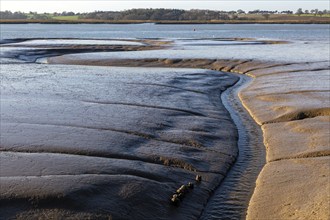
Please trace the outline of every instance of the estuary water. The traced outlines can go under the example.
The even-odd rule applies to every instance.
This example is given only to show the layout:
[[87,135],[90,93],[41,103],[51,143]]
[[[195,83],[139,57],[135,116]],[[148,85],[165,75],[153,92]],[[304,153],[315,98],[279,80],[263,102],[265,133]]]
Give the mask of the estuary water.
[[145,24],[130,24],[124,25],[102,24],[19,24],[12,25],[1,24],[1,38],[4,43],[4,39],[25,38],[68,38],[101,39],[117,39],[160,38],[170,40],[195,39],[222,38],[251,38],[261,40],[288,41],[288,44],[274,45],[275,44],[261,45],[249,45],[242,47],[236,44],[235,45],[193,44],[178,44],[175,50],[160,50],[118,53],[108,53],[93,55],[98,57],[103,56],[106,58],[167,58],[200,58],[223,59],[254,59],[284,62],[303,62],[326,61],[330,55],[330,45],[329,41],[330,35],[330,26],[326,24],[273,24],[269,25],[265,24],[236,24],[232,25],[228,24],[216,25],[159,25],[147,23]]
[[262,38],[284,40],[317,41],[327,41],[329,38],[329,25],[325,24],[270,24],[208,24],[198,25],[194,24],[188,25],[158,25],[149,23],[143,24],[128,24],[124,25],[112,24],[13,24],[1,24],[1,39],[24,38],[90,38],[97,39],[120,38],[120,39],[127,38],[230,38],[234,37],[245,38]]

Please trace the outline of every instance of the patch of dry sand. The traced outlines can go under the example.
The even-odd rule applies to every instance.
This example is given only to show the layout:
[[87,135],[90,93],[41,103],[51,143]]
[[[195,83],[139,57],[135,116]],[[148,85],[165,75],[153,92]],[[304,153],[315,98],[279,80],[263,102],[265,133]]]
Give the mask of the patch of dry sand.
[[259,176],[257,182],[256,189],[250,203],[248,211],[247,219],[316,219],[329,219],[330,213],[329,205],[330,199],[329,190],[330,192],[329,175],[330,171],[329,166],[330,157],[322,157],[318,158],[309,158],[282,160],[273,162],[266,164]]
[[298,120],[286,122],[267,124],[262,127],[264,135],[264,141],[267,151],[267,161],[269,162],[279,160],[292,158],[315,157],[319,156],[330,155],[329,141],[330,129],[329,131],[330,117],[326,116],[320,116],[313,118],[309,118],[302,120]]

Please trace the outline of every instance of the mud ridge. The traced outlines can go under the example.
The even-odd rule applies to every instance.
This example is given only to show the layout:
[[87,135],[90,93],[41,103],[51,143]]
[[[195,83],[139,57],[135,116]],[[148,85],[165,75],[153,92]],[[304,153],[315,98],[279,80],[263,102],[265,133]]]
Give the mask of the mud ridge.
[[90,103],[108,105],[121,105],[137,107],[147,108],[151,108],[163,110],[167,110],[181,112],[189,114],[196,116],[205,117],[209,117],[201,113],[193,111],[183,109],[175,108],[160,106],[154,106],[141,104],[133,103],[114,102],[106,101],[96,101],[86,100],[82,100],[83,102]]
[[330,108],[313,108],[315,109],[310,109],[303,111],[299,111],[286,114],[273,120],[262,123],[262,125],[269,124],[273,123],[286,122],[301,120],[318,117],[319,116],[330,116]]

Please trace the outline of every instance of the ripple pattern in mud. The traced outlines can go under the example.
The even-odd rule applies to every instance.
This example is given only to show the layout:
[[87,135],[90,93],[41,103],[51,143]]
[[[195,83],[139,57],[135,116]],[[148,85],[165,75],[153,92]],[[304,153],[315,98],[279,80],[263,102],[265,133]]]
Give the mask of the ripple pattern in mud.
[[[8,219],[18,216],[25,218],[35,218],[63,216],[76,216],[80,219],[98,219],[98,214],[103,218],[126,219],[189,219],[198,217],[207,201],[209,194],[221,181],[237,156],[237,130],[221,101],[219,94],[236,82],[238,78],[229,74],[212,71],[188,69],[96,67],[88,66],[24,64],[8,64],[3,66],[1,77],[1,97],[0,182],[0,218]],[[203,175],[203,181],[195,186],[192,193],[185,196],[179,207],[174,207],[170,202],[171,197],[181,185],[195,181],[196,175]]]

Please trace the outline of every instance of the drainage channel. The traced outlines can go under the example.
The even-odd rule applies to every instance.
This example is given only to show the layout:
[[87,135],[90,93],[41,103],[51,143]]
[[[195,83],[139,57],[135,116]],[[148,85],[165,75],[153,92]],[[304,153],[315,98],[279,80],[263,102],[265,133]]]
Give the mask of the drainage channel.
[[254,190],[256,180],[262,168],[265,164],[265,148],[263,142],[261,127],[256,123],[245,109],[238,98],[238,92],[248,85],[252,79],[244,75],[236,74],[241,79],[233,86],[227,89],[221,96],[222,102],[229,112],[238,130],[239,135],[238,144],[239,154],[237,159],[225,178],[210,198],[200,218],[201,220],[220,219],[245,219],[248,204]]

